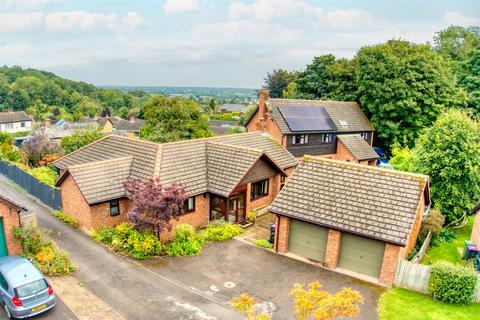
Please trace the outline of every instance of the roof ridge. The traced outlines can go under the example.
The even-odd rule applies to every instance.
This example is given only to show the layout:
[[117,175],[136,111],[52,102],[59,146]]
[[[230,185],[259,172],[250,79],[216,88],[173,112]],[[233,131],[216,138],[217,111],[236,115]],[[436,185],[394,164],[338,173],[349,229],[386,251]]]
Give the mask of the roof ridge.
[[237,145],[221,142],[215,142],[207,141],[206,144],[211,144],[223,146],[229,147],[246,150],[249,151],[253,151],[259,153],[264,153],[264,151],[263,150],[245,146],[241,145]]
[[72,168],[74,169],[78,168],[87,167],[91,165],[106,164],[104,163],[115,162],[125,160],[130,159],[128,160],[133,160],[134,155],[130,155],[130,156],[115,158],[105,160],[95,161],[84,163],[76,165],[71,165],[66,167],[68,171],[69,170]]
[[346,101],[330,100],[310,99],[289,99],[275,98],[271,98],[266,102],[270,101],[277,102],[283,101],[288,102],[302,101],[300,102],[310,101],[308,102],[331,103],[352,104],[357,104],[357,102],[353,101]]
[[391,175],[402,176],[407,176],[411,178],[419,178],[426,180],[421,182],[425,183],[429,180],[429,176],[424,174],[414,173],[389,169],[375,167],[373,166],[364,165],[357,163],[343,161],[334,159],[330,159],[316,156],[305,155],[301,162],[305,162],[311,160],[323,162],[327,162],[334,163],[338,165],[346,166],[354,168],[358,168],[367,171],[386,173]]
[[222,139],[229,136],[253,135],[261,133],[262,132],[256,131],[252,131],[254,132],[247,132],[234,134],[221,136],[206,137],[202,138],[198,138],[182,140],[174,141],[170,142],[160,143],[160,145],[172,145],[185,143],[198,142],[204,141],[205,142],[209,142],[209,140]]
[[94,141],[70,153],[66,154],[58,159],[52,162],[52,164],[54,164],[60,161],[64,158],[65,158],[82,150],[92,145],[109,137],[109,135],[106,135],[102,137],[101,138]]
[[153,176],[157,176],[158,177],[160,176],[161,164],[163,157],[163,147],[160,145],[158,145],[157,148],[155,160],[154,171]]

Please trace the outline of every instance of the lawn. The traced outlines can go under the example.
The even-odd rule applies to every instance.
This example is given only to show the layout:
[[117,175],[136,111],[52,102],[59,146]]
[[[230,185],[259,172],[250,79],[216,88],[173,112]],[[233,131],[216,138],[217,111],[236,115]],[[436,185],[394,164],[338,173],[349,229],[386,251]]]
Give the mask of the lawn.
[[432,264],[442,260],[445,260],[454,263],[462,264],[462,257],[458,249],[464,247],[464,241],[470,239],[472,228],[473,228],[474,216],[470,216],[469,221],[467,225],[460,229],[455,229],[457,234],[457,238],[450,243],[446,242],[441,243],[438,247],[432,247],[428,249],[425,256],[422,260],[422,264]]
[[399,288],[395,288],[387,292],[383,293],[380,299],[378,307],[379,320],[417,320],[448,320],[452,319],[459,320],[469,320],[475,318],[475,314],[480,315],[480,304],[473,303],[468,305],[452,305],[434,301],[429,296],[419,293]]

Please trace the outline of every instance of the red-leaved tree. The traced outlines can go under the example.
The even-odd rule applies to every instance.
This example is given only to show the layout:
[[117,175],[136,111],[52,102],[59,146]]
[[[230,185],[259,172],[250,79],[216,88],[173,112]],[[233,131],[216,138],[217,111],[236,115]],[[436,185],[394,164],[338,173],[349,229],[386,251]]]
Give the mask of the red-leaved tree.
[[174,219],[178,220],[178,217],[184,212],[184,202],[188,199],[188,195],[184,186],[181,184],[162,185],[158,177],[155,177],[144,180],[138,179],[130,179],[123,184],[126,194],[132,202],[132,207],[127,214],[127,219],[133,223],[137,229],[141,231],[146,230],[152,231],[158,235],[165,229],[171,231],[172,227],[171,220]]
[[26,140],[23,144],[21,148],[27,159],[29,164],[32,166],[38,166],[47,163],[49,158],[54,158],[53,161],[64,152],[60,145],[56,141],[50,140],[47,136],[43,135],[34,135]]

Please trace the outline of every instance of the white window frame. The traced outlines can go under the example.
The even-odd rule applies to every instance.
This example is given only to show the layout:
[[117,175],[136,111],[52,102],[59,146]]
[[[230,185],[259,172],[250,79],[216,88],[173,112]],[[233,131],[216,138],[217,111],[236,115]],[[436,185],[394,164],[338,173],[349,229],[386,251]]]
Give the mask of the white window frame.
[[13,123],[5,123],[4,126],[5,124],[5,129],[13,129]]
[[322,134],[321,139],[322,143],[325,144],[329,144],[333,143],[333,133],[324,133],[326,134]]
[[369,142],[368,139],[368,132],[361,132],[360,135],[362,137],[368,142]]
[[[292,135],[292,145],[301,145],[308,144],[308,135],[304,134],[300,134],[302,135]],[[300,140],[297,144],[296,139],[298,137],[300,137]]]

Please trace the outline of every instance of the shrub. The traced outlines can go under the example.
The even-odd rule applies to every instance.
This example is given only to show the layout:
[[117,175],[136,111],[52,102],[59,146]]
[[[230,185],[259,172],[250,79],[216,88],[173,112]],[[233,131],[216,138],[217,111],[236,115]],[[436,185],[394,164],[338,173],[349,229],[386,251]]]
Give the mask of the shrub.
[[207,226],[203,232],[203,236],[206,241],[226,241],[230,239],[243,233],[243,229],[238,225],[230,224],[224,221],[220,221],[218,222],[214,221]]
[[420,238],[425,239],[431,230],[432,234],[437,234],[443,230],[443,225],[445,222],[445,217],[441,214],[439,210],[435,209],[430,212],[430,213],[421,224],[419,235]]
[[74,228],[78,228],[79,224],[78,220],[72,217],[67,214],[62,210],[57,210],[53,212],[52,215],[63,222]]
[[37,227],[30,227],[28,228],[14,228],[13,232],[15,238],[19,241],[22,246],[24,254],[28,256],[37,254],[46,243],[42,239],[41,235]]
[[435,247],[439,245],[443,242],[451,243],[457,236],[456,232],[452,230],[448,229],[442,229],[438,234],[434,234],[432,238],[430,246]]
[[259,240],[255,240],[255,242],[254,242],[257,246],[265,248],[271,249],[273,248],[273,244],[268,241],[269,240],[260,239]]
[[110,245],[112,242],[113,238],[115,235],[115,229],[111,227],[102,227],[102,228],[93,232],[92,237],[95,240],[104,244]]
[[93,232],[92,237],[93,239],[106,245],[119,252],[127,253],[132,257],[139,260],[146,259],[159,254],[161,247],[159,239],[151,233],[146,231],[141,232],[134,229],[132,223],[125,222],[113,228],[109,227],[104,227]]
[[202,245],[203,241],[198,238],[192,226],[188,224],[180,224],[176,226],[173,241],[164,247],[165,253],[169,256],[190,256],[197,255],[201,253]]
[[161,248],[160,242],[156,236],[148,232],[141,232],[135,231],[130,234],[128,241],[128,250],[130,255],[134,258],[140,260],[152,257],[158,255]]
[[471,267],[466,267],[445,262],[440,262],[440,263],[433,265],[431,269],[431,275],[429,281],[429,289],[432,295],[433,299],[443,302],[453,304],[466,304],[471,302],[477,281],[477,275],[475,270]]
[[53,187],[55,184],[57,177],[56,173],[55,172],[51,167],[47,166],[32,168],[28,167],[24,169],[26,172],[34,177],[41,182],[45,184]]
[[255,222],[257,218],[257,214],[253,211],[249,212],[247,214],[247,219],[248,221],[253,223]]

